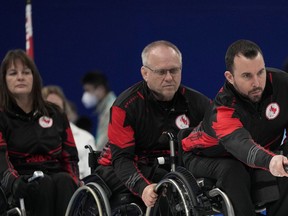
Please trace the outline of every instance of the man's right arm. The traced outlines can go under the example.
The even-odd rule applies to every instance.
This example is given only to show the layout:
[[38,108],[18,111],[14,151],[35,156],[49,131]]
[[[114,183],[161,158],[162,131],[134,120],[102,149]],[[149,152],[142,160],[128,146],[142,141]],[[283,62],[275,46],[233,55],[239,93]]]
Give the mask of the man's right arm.
[[143,191],[146,186],[150,184],[150,181],[142,174],[135,161],[135,149],[134,130],[131,125],[131,123],[127,118],[127,114],[124,110],[114,105],[111,109],[111,118],[110,123],[108,129],[108,134],[111,151],[112,159],[112,165],[117,176],[126,186],[132,193],[137,195],[141,197]]

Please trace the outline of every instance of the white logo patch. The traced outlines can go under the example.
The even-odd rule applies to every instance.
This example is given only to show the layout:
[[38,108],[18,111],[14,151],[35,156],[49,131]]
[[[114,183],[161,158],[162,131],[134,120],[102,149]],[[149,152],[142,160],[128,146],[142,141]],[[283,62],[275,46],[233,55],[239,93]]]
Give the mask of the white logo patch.
[[48,128],[51,127],[53,123],[53,119],[49,117],[45,116],[42,116],[39,120],[39,125],[44,128]]
[[190,124],[190,121],[188,117],[184,114],[182,115],[181,115],[177,117],[175,122],[178,128],[181,129],[188,128]]
[[267,119],[271,120],[276,118],[279,114],[280,112],[280,108],[278,104],[276,103],[271,103],[267,106],[266,111],[266,115]]

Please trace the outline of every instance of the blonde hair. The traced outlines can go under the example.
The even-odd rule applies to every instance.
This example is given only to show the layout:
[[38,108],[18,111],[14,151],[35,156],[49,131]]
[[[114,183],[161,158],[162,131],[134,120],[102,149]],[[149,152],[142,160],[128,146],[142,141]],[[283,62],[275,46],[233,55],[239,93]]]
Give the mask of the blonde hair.
[[55,94],[61,98],[63,102],[63,111],[66,112],[67,106],[67,100],[63,91],[61,87],[54,85],[49,85],[42,88],[42,97],[43,97],[45,101],[50,94]]

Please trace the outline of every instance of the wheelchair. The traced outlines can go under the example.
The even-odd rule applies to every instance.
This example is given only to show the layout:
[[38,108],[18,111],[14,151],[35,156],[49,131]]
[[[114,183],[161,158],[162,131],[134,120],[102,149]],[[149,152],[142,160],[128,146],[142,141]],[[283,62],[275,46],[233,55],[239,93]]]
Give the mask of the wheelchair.
[[[195,179],[193,175],[187,170],[181,166],[181,151],[178,155],[178,165],[176,168],[175,144],[175,140],[172,133],[166,132],[162,134],[169,139],[170,151],[170,156],[169,160],[165,160],[159,159],[159,164],[165,164],[169,163],[171,166],[171,170],[157,185],[155,189],[159,196],[154,207],[146,209],[145,216],[172,215],[185,215],[189,216],[210,215],[222,213],[226,216],[234,216],[233,208],[226,194],[219,189],[214,187],[214,184],[206,179]],[[100,215],[108,216],[113,215],[117,216],[124,215],[144,215],[145,209],[139,202],[134,202],[138,197],[133,196],[132,200],[127,199],[126,202],[119,204],[119,202],[115,204],[112,194],[109,188],[101,178],[97,174],[93,174],[83,179],[85,185],[80,187],[74,194],[69,202],[65,216],[85,215],[89,216]],[[88,158],[91,171],[96,169],[97,164],[97,159],[101,153],[93,150],[90,146],[85,146],[90,150]],[[121,193],[118,200],[126,200],[126,195]],[[191,132],[185,131],[187,135]]]
[[195,179],[193,175],[183,167],[179,166],[173,171],[166,175],[156,186],[156,190],[159,195],[157,202],[153,208],[148,208],[146,212],[146,216],[167,215],[183,216],[181,215],[189,216],[212,215],[221,214],[225,216],[234,216],[234,212],[233,207],[229,199],[225,193],[218,188],[215,188],[212,183],[204,179]]
[[[175,159],[174,142],[175,140],[172,134],[168,134],[170,142],[171,156],[171,172],[166,175],[162,179],[157,185],[155,189],[159,196],[155,205],[151,208],[147,208],[146,216],[166,215],[181,216],[183,215],[188,216],[221,215],[226,216],[234,216],[235,214],[232,204],[227,195],[220,189],[215,186],[215,181],[207,178],[195,178],[188,170],[183,167],[181,158],[182,152],[181,141],[191,133],[192,128],[188,128],[180,130],[177,137],[178,147],[178,166],[175,165],[176,160]],[[266,210],[265,205],[255,205],[255,213],[258,215],[266,215]]]
[[[130,194],[112,195],[111,191],[102,178],[96,174],[92,174],[83,179],[85,185],[80,187],[73,195],[69,203],[65,216],[69,216],[82,215],[86,216],[102,215],[107,216],[136,215],[140,215],[151,216],[171,215],[176,216],[191,216],[214,215],[235,216],[233,207],[228,197],[225,193],[215,186],[215,181],[205,178],[196,178],[186,169],[182,165],[181,155],[182,155],[181,147],[178,148],[178,158],[175,154],[175,141],[180,144],[182,139],[190,134],[192,128],[179,131],[176,141],[172,133],[167,132],[163,133],[169,140],[170,150],[170,158],[158,158],[159,164],[171,164],[171,172],[164,176],[161,181],[157,184],[155,189],[158,194],[158,198],[153,208],[147,208],[145,213],[145,207],[141,204],[141,199]],[[95,170],[100,153],[93,150],[90,146],[85,146],[90,149],[89,156],[88,156],[91,173]],[[256,213],[261,214],[266,208],[257,207]],[[134,202],[138,198],[140,202]]]
[[[14,215],[22,216],[26,216],[26,212],[24,200],[23,198],[20,198],[19,203],[20,203],[20,207],[21,208],[12,206],[8,200],[1,186],[0,187],[0,216],[16,216]],[[28,183],[29,182],[36,180],[36,179],[44,177],[44,175],[42,171],[34,171],[33,175],[28,179]]]
[[[132,215],[143,216],[145,211],[144,203],[142,201],[139,197],[137,197],[130,193],[124,194],[113,194],[102,178],[98,174],[93,173],[83,179],[84,185],[78,188],[73,195],[68,205],[65,216],[111,216]],[[100,156],[101,152],[93,150],[91,146],[84,146],[89,149],[89,153],[88,158],[89,162],[89,166],[91,169],[91,173],[95,170],[98,164],[96,159]]]
[[[170,141],[171,156],[171,172],[166,175],[162,179],[157,185],[155,190],[158,194],[158,198],[153,208],[147,208],[146,216],[166,215],[181,216],[183,215],[188,216],[213,215],[222,213],[225,216],[234,216],[234,212],[233,207],[227,195],[218,188],[215,187],[214,182],[209,179],[201,178],[197,179],[187,170],[182,166],[181,155],[182,155],[181,146],[178,149],[178,166],[176,166],[176,160],[174,146],[175,139],[171,133],[167,133]],[[192,129],[191,128],[182,130],[178,133],[177,140],[180,146],[181,141],[184,137],[188,136]]]
[[22,215],[21,211],[19,207],[12,207],[14,208],[9,207],[9,205],[6,197],[4,192],[2,188],[0,186],[0,215],[2,216],[17,215],[22,216]]

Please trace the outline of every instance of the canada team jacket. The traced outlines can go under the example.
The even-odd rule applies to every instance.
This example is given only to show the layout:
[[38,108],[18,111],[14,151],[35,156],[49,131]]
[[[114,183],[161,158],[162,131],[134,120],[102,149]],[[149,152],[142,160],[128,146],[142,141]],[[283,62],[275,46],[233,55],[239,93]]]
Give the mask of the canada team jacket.
[[110,121],[108,131],[109,142],[107,148],[105,148],[99,163],[105,166],[113,165],[115,173],[119,178],[130,190],[133,193],[141,196],[143,190],[150,182],[142,174],[137,165],[137,161],[145,158],[162,155],[169,154],[169,143],[163,143],[159,142],[159,138],[163,132],[168,131],[174,134],[175,138],[180,129],[195,126],[202,120],[205,110],[210,102],[208,98],[196,91],[183,86],[180,86],[174,98],[170,104],[163,103],[155,100],[145,81],[136,84],[125,91],[117,98],[112,107],[110,113]]
[[192,131],[190,135],[182,141],[184,151],[191,151],[196,154],[211,157],[233,156],[249,166],[269,170],[269,164],[274,154],[273,151],[278,149],[283,138],[284,130],[288,125],[288,74],[282,71],[270,68],[267,72],[266,86],[260,103],[252,103],[245,98],[238,94],[232,85],[226,81],[225,85],[220,90],[211,106],[209,111],[205,116],[202,123]]
[[11,192],[13,181],[21,174],[31,174],[36,170],[41,170],[45,173],[50,173],[62,171],[68,172],[77,184],[79,183],[78,159],[78,155],[73,136],[66,115],[57,110],[56,107],[49,109],[49,117],[41,115],[36,112],[27,114],[21,110],[18,106],[13,106],[13,112],[6,112],[0,111],[0,174],[1,186],[7,194]]

